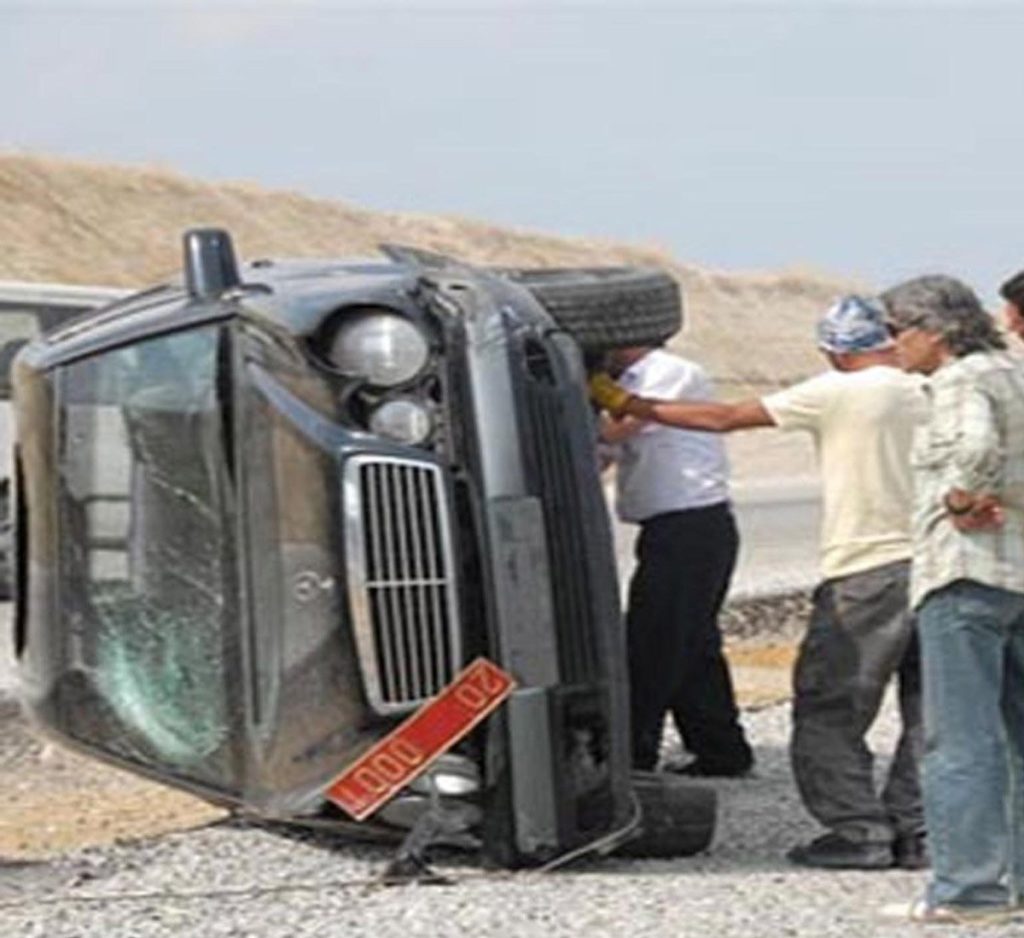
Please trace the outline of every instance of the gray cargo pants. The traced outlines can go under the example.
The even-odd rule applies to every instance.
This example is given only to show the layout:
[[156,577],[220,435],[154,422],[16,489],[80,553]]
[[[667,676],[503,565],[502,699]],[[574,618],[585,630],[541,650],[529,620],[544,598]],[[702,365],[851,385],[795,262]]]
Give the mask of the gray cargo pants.
[[[794,675],[793,729],[790,756],[797,787],[808,811],[825,826],[854,842],[890,842],[895,838],[924,832],[918,770],[923,750],[919,653],[907,596],[909,565],[908,561],[889,564],[821,583],[815,591],[809,628],[800,649]],[[873,756],[864,739],[877,715],[886,685],[897,674],[902,730],[882,793],[877,793],[873,776]]]

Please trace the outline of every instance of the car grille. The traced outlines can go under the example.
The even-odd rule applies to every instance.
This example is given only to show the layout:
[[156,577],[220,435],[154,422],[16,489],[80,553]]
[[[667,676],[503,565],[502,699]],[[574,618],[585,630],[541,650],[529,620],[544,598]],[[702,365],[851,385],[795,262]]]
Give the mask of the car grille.
[[528,421],[524,431],[534,479],[534,486],[540,497],[546,526],[561,673],[566,683],[585,682],[600,678],[599,656],[588,581],[589,568],[584,559],[589,554],[583,527],[584,509],[580,499],[578,473],[573,464],[569,441],[573,438],[566,425],[563,390],[557,383],[556,371],[546,349],[538,344],[531,344],[526,353],[524,389]]
[[441,468],[433,464],[398,458],[360,455],[346,462],[344,492],[349,598],[360,664],[369,703],[380,714],[411,710],[435,694],[452,679],[462,660],[447,494]]

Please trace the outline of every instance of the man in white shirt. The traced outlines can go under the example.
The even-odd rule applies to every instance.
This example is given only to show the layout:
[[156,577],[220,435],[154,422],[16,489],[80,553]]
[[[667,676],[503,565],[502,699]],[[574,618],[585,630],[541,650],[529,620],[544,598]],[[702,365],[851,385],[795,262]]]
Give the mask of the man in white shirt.
[[[775,394],[736,403],[686,402],[640,398],[600,377],[593,382],[594,399],[618,413],[675,426],[722,432],[762,425],[809,432],[815,439],[823,482],[822,581],[815,591],[811,619],[795,668],[791,761],[798,788],[808,810],[830,830],[824,835],[790,850],[789,859],[801,865],[832,868],[920,868],[927,864],[919,781],[922,740],[919,660],[908,604],[912,486],[909,453],[920,401],[920,382],[899,370],[881,305],[852,295],[833,306],[818,324],[818,343],[833,369]],[[887,683],[897,674],[903,729],[884,789],[876,793],[865,735],[876,717]]]
[[[738,549],[738,534],[728,500],[728,466],[721,440],[713,434],[681,430],[627,419],[605,420],[601,437],[613,446],[611,454],[617,465],[617,512],[620,519],[640,526],[636,547],[637,566],[629,588],[627,628],[634,766],[648,771],[656,768],[665,713],[671,711],[685,747],[696,759],[678,770],[689,775],[741,776],[749,772],[754,759],[740,724],[731,679],[723,654],[718,615],[727,592]],[[669,398],[710,398],[711,386],[699,365],[657,348],[637,347],[617,350],[609,357],[624,386],[637,393]]]

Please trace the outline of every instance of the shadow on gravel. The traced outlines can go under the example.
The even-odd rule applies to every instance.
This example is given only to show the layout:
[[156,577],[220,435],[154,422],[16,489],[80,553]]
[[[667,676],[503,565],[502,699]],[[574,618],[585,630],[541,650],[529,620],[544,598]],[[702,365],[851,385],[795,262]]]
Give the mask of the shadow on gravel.
[[393,834],[377,833],[375,828],[353,831],[334,829],[324,826],[305,826],[239,815],[220,822],[222,827],[235,830],[259,829],[279,837],[332,853],[342,854],[358,850],[361,856],[369,850],[378,854],[382,861],[391,858],[400,841]]
[[417,886],[451,886],[467,876],[486,875],[496,870],[485,862],[478,850],[460,849],[441,843],[432,845],[423,852],[415,849],[411,852],[399,848],[400,840],[388,831],[377,836],[372,829],[362,830],[355,836],[348,836],[336,830],[303,828],[292,825],[258,820],[240,820],[235,823],[247,827],[254,827],[339,857],[348,856],[373,863],[376,868],[376,885],[386,887]]

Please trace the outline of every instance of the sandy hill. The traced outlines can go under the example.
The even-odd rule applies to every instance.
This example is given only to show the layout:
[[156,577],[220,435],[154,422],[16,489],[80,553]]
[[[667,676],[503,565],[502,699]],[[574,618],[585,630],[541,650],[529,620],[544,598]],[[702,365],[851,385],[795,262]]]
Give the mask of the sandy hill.
[[165,277],[180,264],[180,233],[190,225],[213,224],[230,228],[241,256],[337,256],[372,252],[381,241],[409,243],[477,262],[524,265],[588,265],[624,263],[662,266],[676,275],[685,288],[688,324],[679,341],[726,385],[772,386],[818,369],[820,361],[807,340],[816,314],[849,284],[804,272],[725,273],[682,263],[660,248],[552,236],[503,228],[461,218],[379,213],[286,191],[270,191],[246,183],[212,184],[195,181],[162,169],[100,165],[31,156],[0,155],[0,279],[13,279],[140,286]]
[[559,237],[503,228],[460,218],[374,212],[289,191],[270,191],[248,183],[212,184],[193,180],[161,168],[112,166],[25,155],[0,155],[0,279],[139,286],[160,280],[179,267],[181,231],[193,225],[219,225],[231,230],[241,256],[339,256],[370,253],[382,241],[407,243],[450,254],[472,262],[545,266],[620,264],[656,265],[670,270],[683,285],[687,303],[687,325],[674,344],[708,366],[722,394],[729,397],[763,391],[815,372],[822,364],[809,339],[815,316],[851,284],[803,271],[760,273],[714,271],[679,261],[658,247]]

